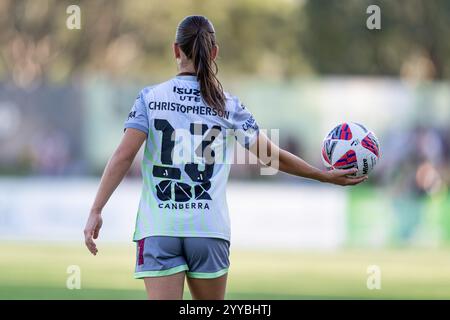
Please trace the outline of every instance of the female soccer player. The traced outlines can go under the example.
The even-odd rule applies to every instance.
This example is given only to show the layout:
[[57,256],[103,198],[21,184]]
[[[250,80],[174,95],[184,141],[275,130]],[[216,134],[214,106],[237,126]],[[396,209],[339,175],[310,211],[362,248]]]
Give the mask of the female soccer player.
[[256,123],[248,109],[243,106],[239,99],[225,92],[216,76],[217,68],[215,61],[219,51],[212,23],[204,16],[187,16],[178,26],[173,50],[178,66],[178,75],[163,83],[143,89],[138,95],[125,123],[125,132],[121,142],[106,167],[84,231],[86,246],[94,256],[98,251],[93,239],[97,239],[102,225],[102,210],[113,192],[125,176],[142,144],[146,142],[142,164],[143,188],[137,216],[134,240],[137,245],[135,278],[144,279],[149,299],[182,299],[185,276],[193,299],[224,299],[229,263],[230,225],[225,190],[236,140],[271,167],[274,161],[263,159],[261,149],[270,155],[277,155],[277,166],[279,170],[297,176],[340,185],[355,185],[367,179],[346,177],[357,169],[324,171],[317,169],[296,156],[278,147],[259,131]]

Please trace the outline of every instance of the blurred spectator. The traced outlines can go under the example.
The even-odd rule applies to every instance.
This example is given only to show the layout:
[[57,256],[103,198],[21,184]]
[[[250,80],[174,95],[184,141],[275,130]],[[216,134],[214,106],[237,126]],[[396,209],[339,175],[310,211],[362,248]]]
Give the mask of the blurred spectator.
[[31,149],[33,162],[32,163],[33,172],[38,174],[49,175],[60,175],[66,173],[71,159],[69,143],[68,137],[62,132],[54,130],[50,130],[37,135],[31,139]]

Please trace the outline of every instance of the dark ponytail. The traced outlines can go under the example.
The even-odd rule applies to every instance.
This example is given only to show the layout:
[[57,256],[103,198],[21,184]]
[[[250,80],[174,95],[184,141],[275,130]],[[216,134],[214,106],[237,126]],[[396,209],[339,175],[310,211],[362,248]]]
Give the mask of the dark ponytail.
[[181,21],[177,29],[176,36],[176,42],[187,57],[188,59],[192,60],[200,86],[201,95],[206,104],[220,111],[224,111],[225,107],[225,97],[222,86],[216,75],[218,71],[217,65],[211,56],[212,50],[216,43],[214,26],[205,16],[188,16]]

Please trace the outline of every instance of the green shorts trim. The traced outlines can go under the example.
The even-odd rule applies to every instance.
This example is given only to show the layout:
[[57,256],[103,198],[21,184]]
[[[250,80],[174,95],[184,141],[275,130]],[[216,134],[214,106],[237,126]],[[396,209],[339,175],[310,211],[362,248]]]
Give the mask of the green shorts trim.
[[226,268],[213,273],[203,272],[187,272],[187,276],[191,278],[200,279],[210,279],[217,278],[227,273],[228,272],[228,268]]
[[134,277],[135,279],[139,279],[147,277],[154,277],[167,276],[175,274],[184,271],[188,270],[188,267],[186,264],[182,265],[167,269],[163,270],[153,271],[148,271],[136,272],[134,273]]

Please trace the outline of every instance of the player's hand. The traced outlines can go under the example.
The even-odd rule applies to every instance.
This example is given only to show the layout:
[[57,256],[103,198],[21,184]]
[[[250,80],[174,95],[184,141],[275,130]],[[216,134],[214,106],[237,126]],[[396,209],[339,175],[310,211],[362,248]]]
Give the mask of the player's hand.
[[350,177],[348,176],[355,173],[358,171],[355,167],[351,169],[342,170],[340,169],[335,169],[331,170],[326,173],[327,177],[327,182],[329,182],[338,185],[345,186],[356,185],[363,182],[367,180],[367,175],[360,177],[354,178],[356,177]]
[[89,216],[84,230],[85,242],[86,246],[90,252],[94,255],[96,255],[98,251],[98,250],[94,241],[94,239],[97,239],[99,234],[100,229],[102,225],[102,221],[101,212],[96,212],[92,211]]

